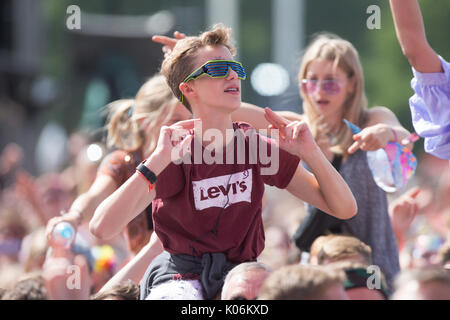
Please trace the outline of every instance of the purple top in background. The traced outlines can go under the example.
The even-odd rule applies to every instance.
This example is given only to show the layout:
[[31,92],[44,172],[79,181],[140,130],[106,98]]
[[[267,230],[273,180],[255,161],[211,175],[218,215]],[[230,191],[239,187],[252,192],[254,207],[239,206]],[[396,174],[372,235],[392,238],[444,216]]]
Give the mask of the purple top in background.
[[415,93],[409,100],[413,124],[415,130],[419,136],[425,138],[424,148],[426,152],[431,154],[439,158],[450,160],[450,63],[439,56],[444,72],[442,73],[420,73],[413,68],[414,77],[411,81],[411,86]]

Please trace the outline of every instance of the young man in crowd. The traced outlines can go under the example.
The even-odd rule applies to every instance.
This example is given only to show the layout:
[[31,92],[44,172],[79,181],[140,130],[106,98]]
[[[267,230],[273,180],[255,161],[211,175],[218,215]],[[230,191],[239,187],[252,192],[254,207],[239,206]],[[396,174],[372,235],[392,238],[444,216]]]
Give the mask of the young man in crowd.
[[[270,139],[257,133],[246,123],[232,123],[231,113],[241,106],[241,82],[246,76],[244,67],[233,59],[236,50],[231,44],[230,29],[218,25],[196,37],[188,37],[178,41],[170,55],[164,60],[161,70],[173,92],[194,115],[194,119],[180,122],[168,127],[163,126],[156,149],[129,180],[98,207],[90,224],[91,232],[103,238],[110,238],[119,232],[139,211],[153,201],[153,217],[155,230],[166,251],[153,260],[141,283],[141,298],[147,295],[152,286],[174,279],[196,279],[201,282],[206,300],[215,298],[220,291],[224,275],[237,264],[255,260],[264,248],[264,232],[261,212],[264,184],[285,188],[299,198],[340,219],[352,218],[357,212],[355,199],[346,183],[324,156],[315,142],[305,122],[299,121],[290,122],[266,108],[266,117],[275,133],[279,131],[279,139]],[[311,174],[298,164],[301,158],[311,170]],[[133,214],[123,214],[124,210]]]

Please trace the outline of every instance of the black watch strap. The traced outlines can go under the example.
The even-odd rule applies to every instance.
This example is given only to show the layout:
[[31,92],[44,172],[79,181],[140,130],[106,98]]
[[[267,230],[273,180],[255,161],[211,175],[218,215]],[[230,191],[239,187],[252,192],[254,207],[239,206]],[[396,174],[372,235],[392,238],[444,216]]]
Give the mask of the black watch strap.
[[144,165],[144,161],[137,166],[136,170],[138,170],[151,184],[155,184],[157,180],[157,178],[156,174],[149,169],[149,168]]

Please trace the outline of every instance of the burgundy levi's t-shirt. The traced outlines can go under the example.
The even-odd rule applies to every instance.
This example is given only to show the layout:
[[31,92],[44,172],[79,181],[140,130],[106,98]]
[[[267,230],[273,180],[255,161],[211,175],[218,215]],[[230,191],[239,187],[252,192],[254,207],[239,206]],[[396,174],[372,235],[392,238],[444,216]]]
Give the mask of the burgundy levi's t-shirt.
[[[156,185],[156,197],[153,203],[153,220],[156,233],[164,245],[165,250],[173,254],[187,254],[201,257],[204,253],[223,252],[228,260],[234,262],[255,261],[263,249],[265,239],[261,212],[264,184],[284,188],[288,185],[299,163],[299,158],[278,148],[273,151],[279,152],[279,171],[272,175],[261,175],[261,168],[270,166],[266,160],[259,157],[259,146],[266,144],[264,151],[271,160],[270,145],[274,141],[257,133],[250,125],[241,122],[233,124],[235,133],[245,134],[245,147],[239,149],[236,134],[234,140],[234,164],[227,164],[224,151],[223,164],[206,164],[202,157],[202,164],[195,164],[193,154],[191,158],[191,164],[170,164],[158,177]],[[245,161],[238,161],[238,149],[245,152]],[[211,232],[217,224],[216,235]],[[257,149],[254,148],[254,137],[257,142]],[[194,151],[194,141],[190,147]],[[253,158],[250,153],[257,156]]]

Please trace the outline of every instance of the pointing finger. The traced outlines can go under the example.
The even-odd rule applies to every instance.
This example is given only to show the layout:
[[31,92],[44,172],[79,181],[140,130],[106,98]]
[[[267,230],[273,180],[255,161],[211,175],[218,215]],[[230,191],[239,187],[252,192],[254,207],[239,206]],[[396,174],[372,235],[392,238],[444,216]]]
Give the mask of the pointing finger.
[[175,31],[174,33],[174,37],[179,40],[183,39],[187,36],[185,34],[178,31]]
[[175,39],[165,36],[156,35],[152,37],[152,41],[158,43],[165,45],[166,45],[173,48],[176,44],[178,40],[176,39]]
[[357,151],[360,147],[362,143],[361,141],[356,141],[347,149],[349,150],[347,150],[349,154],[352,154]]
[[269,108],[265,108],[265,117],[267,121],[272,124],[276,127],[280,129],[286,126],[290,123],[290,121],[282,117],[274,112]]

